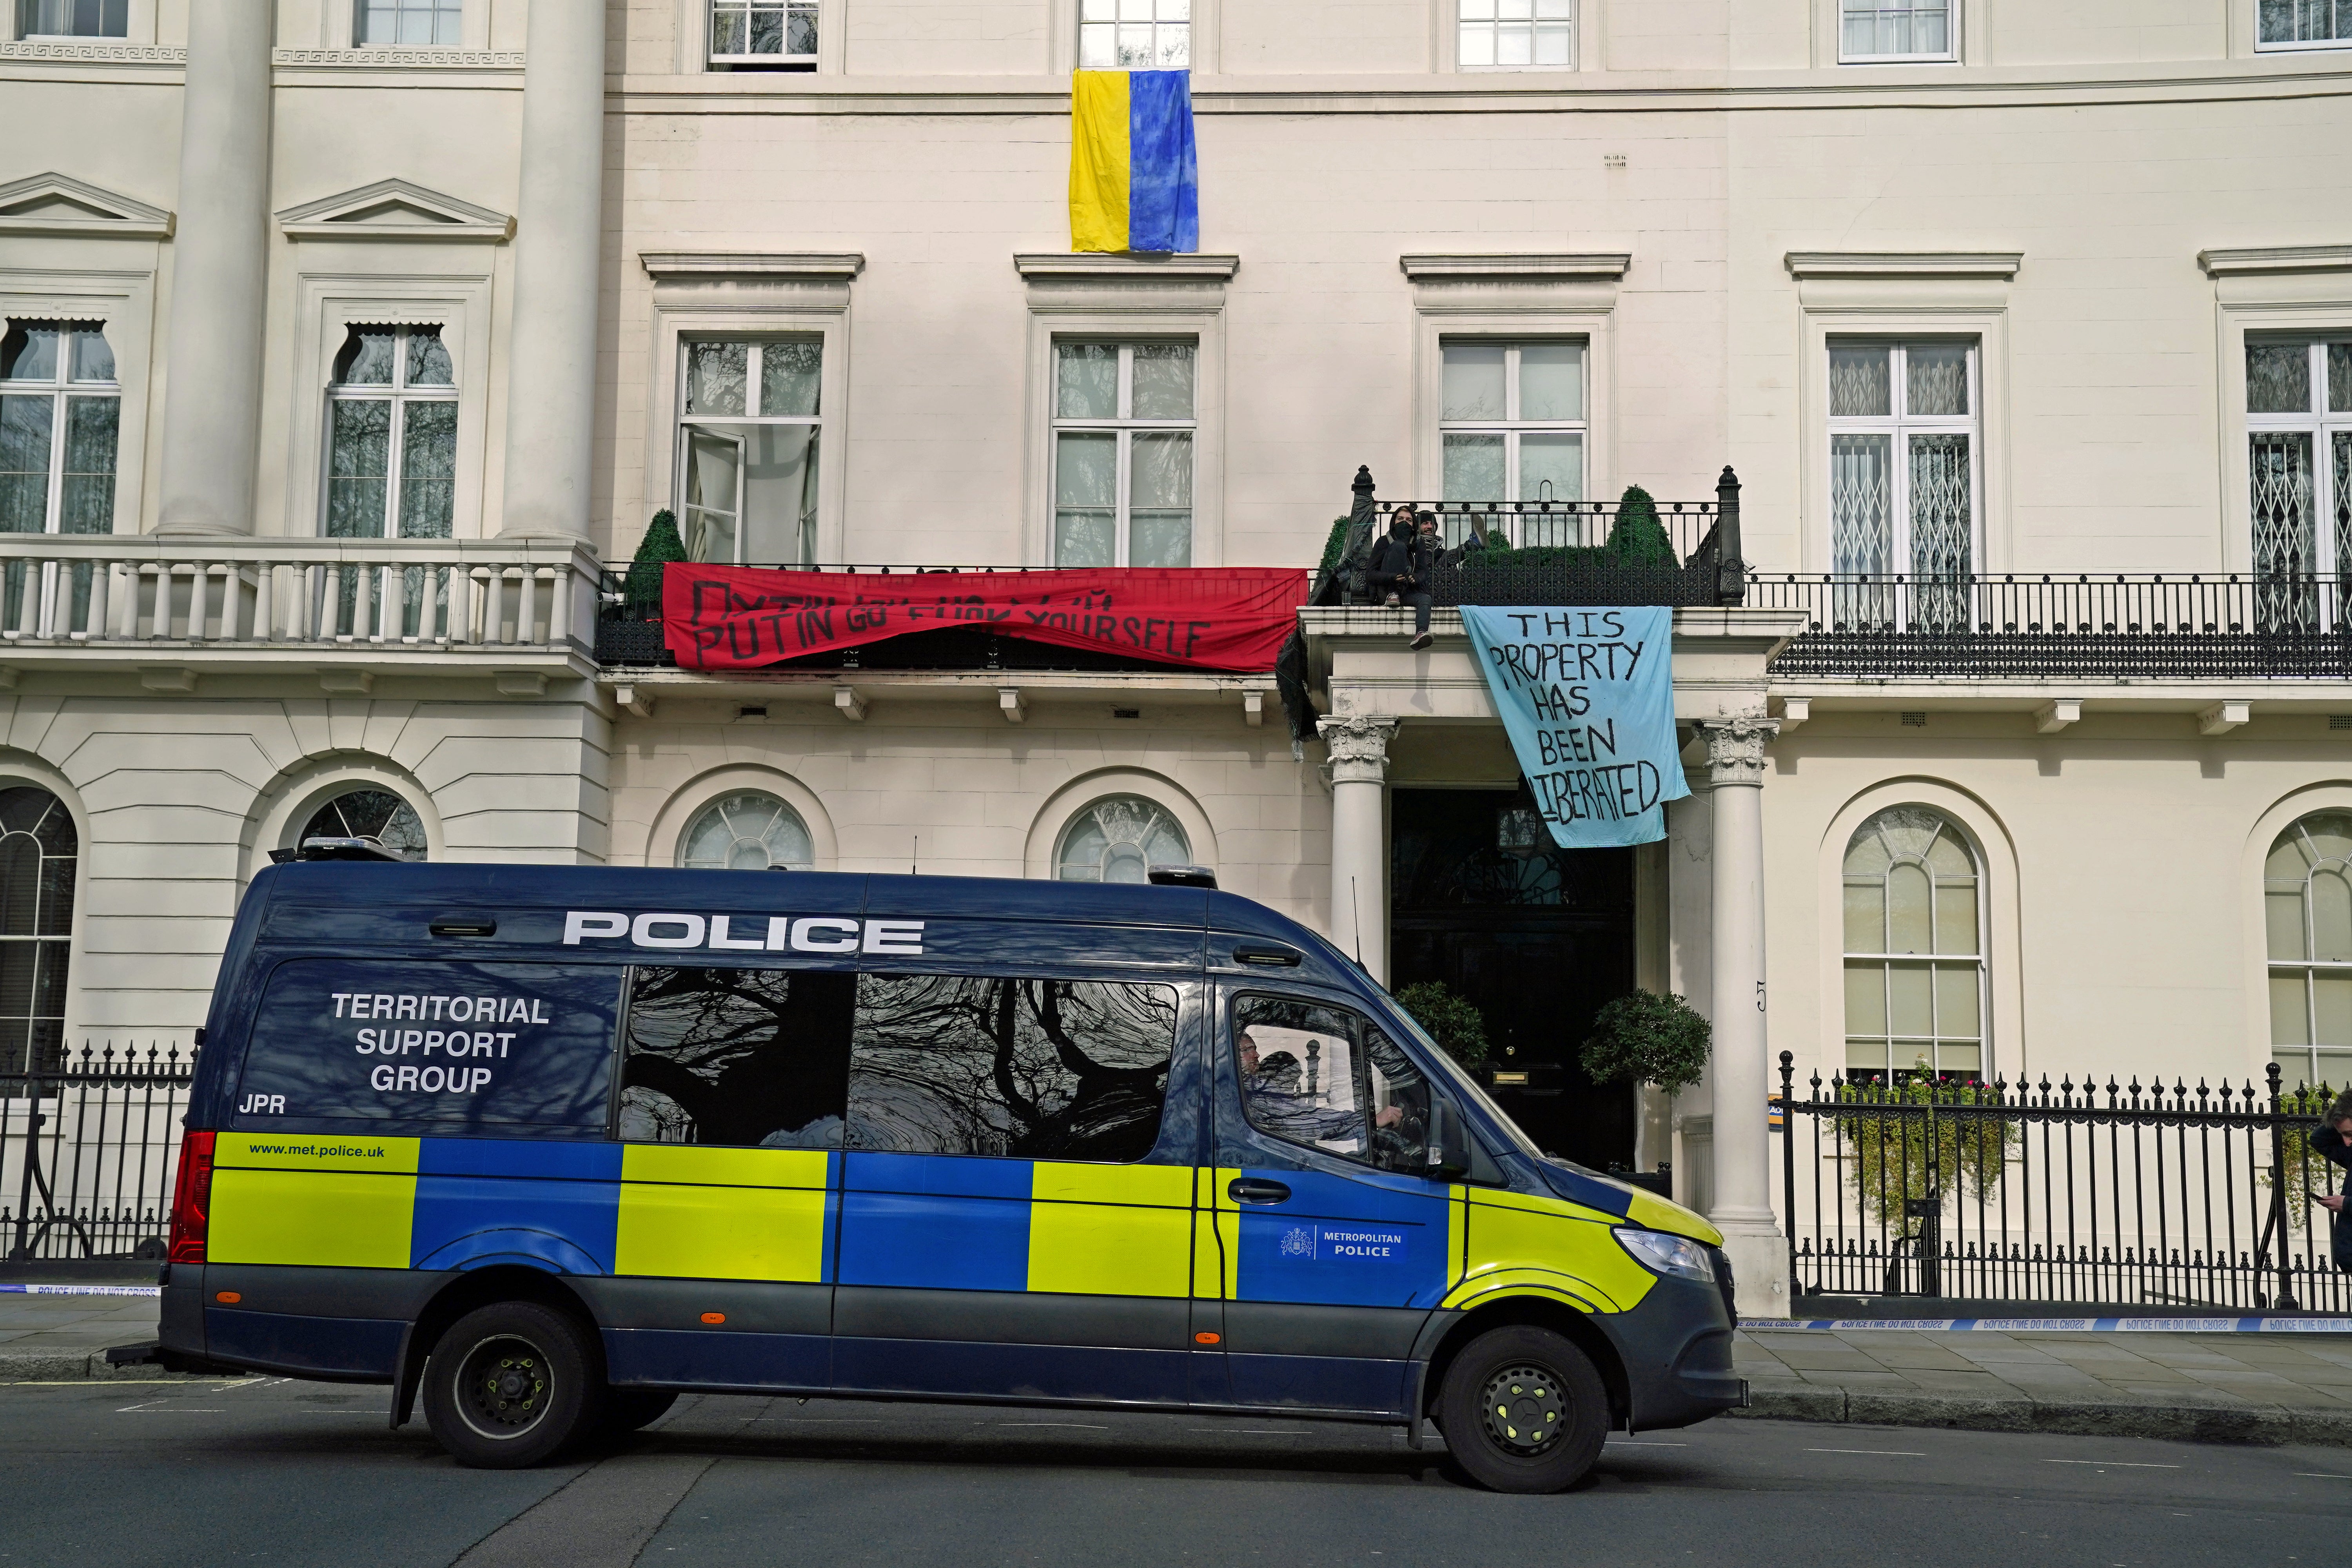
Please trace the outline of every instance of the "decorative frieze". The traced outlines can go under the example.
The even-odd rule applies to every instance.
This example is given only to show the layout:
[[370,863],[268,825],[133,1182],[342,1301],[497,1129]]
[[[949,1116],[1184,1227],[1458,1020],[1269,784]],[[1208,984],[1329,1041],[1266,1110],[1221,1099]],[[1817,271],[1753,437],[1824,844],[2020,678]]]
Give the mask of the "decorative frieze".
[[345,49],[309,48],[273,48],[272,64],[283,67],[315,67],[348,69],[415,68],[520,70],[526,64],[523,51],[472,50],[440,47],[373,47]]
[[52,60],[78,62],[184,65],[187,52],[184,47],[139,44],[106,39],[67,39],[63,40],[24,40],[0,43],[0,60]]

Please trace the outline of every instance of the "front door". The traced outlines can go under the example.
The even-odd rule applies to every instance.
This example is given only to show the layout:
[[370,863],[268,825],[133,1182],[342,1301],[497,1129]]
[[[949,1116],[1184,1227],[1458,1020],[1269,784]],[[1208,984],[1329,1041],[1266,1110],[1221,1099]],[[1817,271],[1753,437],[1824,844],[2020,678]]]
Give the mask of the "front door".
[[1215,1208],[1225,1270],[1224,1344],[1232,1399],[1240,1405],[1396,1415],[1405,1407],[1411,1347],[1457,1273],[1455,1192],[1424,1175],[1431,1103],[1427,1082],[1400,1047],[1359,1012],[1307,994],[1235,986],[1225,994],[1217,1058]]

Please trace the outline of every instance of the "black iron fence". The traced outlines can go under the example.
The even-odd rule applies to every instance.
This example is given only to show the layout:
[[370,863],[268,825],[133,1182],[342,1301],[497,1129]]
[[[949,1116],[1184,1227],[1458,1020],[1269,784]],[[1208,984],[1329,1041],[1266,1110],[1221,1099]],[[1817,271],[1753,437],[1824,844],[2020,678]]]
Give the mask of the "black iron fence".
[[2352,1279],[2333,1264],[2329,1211],[2311,1200],[2338,1190],[2336,1168],[2311,1151],[2308,1140],[2331,1096],[2326,1089],[2285,1090],[2273,1066],[2266,1086],[2095,1082],[1964,1082],[1916,1074],[1793,1083],[1792,1056],[1780,1054],[1784,1195],[1793,1293],[2121,1305],[2163,1310],[2352,1310]]
[[1748,606],[1801,609],[1809,627],[1774,660],[1774,674],[1886,678],[2031,679],[2045,678],[2352,678],[2352,595],[2336,578],[2248,574],[2027,574],[1928,576],[1749,573],[1745,600]]
[[0,1075],[0,1257],[9,1261],[112,1258],[163,1258],[177,1155],[195,1056],[172,1046],[118,1049],[110,1043],[66,1053],[53,1069]]

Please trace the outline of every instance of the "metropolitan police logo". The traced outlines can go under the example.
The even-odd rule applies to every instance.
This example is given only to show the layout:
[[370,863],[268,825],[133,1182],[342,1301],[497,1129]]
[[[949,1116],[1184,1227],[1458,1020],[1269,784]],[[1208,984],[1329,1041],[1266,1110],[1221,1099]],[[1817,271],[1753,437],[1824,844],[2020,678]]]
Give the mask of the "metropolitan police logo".
[[1313,1237],[1306,1226],[1294,1226],[1282,1236],[1279,1246],[1282,1257],[1310,1258],[1314,1253]]

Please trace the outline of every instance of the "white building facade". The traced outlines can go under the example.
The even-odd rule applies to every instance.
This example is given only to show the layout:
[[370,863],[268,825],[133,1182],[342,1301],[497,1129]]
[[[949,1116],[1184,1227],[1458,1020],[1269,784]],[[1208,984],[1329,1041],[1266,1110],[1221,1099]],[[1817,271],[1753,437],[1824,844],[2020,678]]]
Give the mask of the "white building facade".
[[[308,831],[375,831],[431,858],[1091,877],[1180,858],[1353,945],[1391,984],[1437,977],[1475,994],[1530,1083],[1528,1119],[1584,1156],[1663,1160],[1769,1273],[1773,1150],[1761,1109],[1780,1069],[1984,1075],[2343,1079],[2352,1044],[2352,672],[2338,632],[2352,540],[2352,5],[2325,0],[1395,0],[1252,5],[1241,0],[16,0],[0,58],[0,1055],[190,1035],[244,883]],[[1323,734],[1295,759],[1271,676],[1076,668],[989,649],[723,677],[680,671],[613,639],[616,566],[666,508],[698,558],[756,564],[1313,566],[1360,464],[1392,500],[1706,502],[1738,472],[1746,602],[1680,613],[1675,668],[1693,784],[1664,844],[1601,862],[1546,858],[1512,838],[1517,773],[1452,623],[1418,656],[1378,608],[1304,613]],[[1067,252],[1068,71],[1131,64],[1193,71],[1203,251],[1160,258]],[[1685,994],[1716,1020],[1714,1082],[1665,1104],[1574,1111],[1573,1046],[1593,1005],[1635,984]]]

